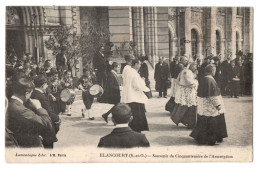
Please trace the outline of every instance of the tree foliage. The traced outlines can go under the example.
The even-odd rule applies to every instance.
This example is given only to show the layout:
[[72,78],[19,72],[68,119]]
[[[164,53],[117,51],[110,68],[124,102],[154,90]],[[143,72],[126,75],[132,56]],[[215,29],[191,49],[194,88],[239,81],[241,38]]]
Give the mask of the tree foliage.
[[84,19],[81,23],[80,31],[82,32],[78,35],[73,31],[73,27],[71,26],[62,25],[49,30],[50,37],[44,42],[47,49],[52,51],[54,56],[55,56],[60,52],[63,47],[67,47],[65,52],[67,59],[73,63],[78,62],[78,58],[82,58],[83,63],[83,67],[93,70],[93,63],[92,65],[94,55],[100,50],[100,46],[104,45],[106,48],[106,55],[111,55],[111,48],[113,45],[109,40],[109,36],[110,36],[108,28],[102,25],[102,21],[101,23],[99,14],[98,9],[92,7],[92,10],[84,10]]

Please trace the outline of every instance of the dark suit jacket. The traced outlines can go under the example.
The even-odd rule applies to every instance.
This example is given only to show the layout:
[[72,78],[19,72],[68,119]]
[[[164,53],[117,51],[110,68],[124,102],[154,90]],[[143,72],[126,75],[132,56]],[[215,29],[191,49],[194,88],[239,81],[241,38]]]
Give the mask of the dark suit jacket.
[[120,95],[119,80],[117,77],[117,75],[110,71],[107,75],[108,75],[107,86],[107,91],[106,89],[107,97],[106,95],[107,101],[108,103],[112,104],[116,104],[120,102],[120,97],[121,99]]
[[40,91],[34,90],[31,95],[32,100],[33,99],[36,99],[40,101],[42,108],[45,108],[43,109],[47,110],[48,113],[50,117],[53,122],[58,122],[59,120],[59,116],[52,111],[54,111],[51,105],[50,104],[49,100],[48,100],[47,96],[46,96],[42,93]]
[[52,125],[51,120],[46,110],[42,108],[37,110],[33,111],[30,109],[25,107],[23,104],[16,100],[11,98],[9,101],[9,103],[6,115],[6,127],[12,131],[17,140],[19,146],[22,147],[42,147],[42,142],[39,136],[41,136],[45,133],[42,131],[49,131],[52,129]]
[[94,69],[97,69],[97,72],[105,72],[107,70],[107,66],[106,62],[105,57],[102,56],[100,52],[99,52],[94,56],[93,61],[93,65]]
[[143,147],[148,147],[150,146],[149,142],[144,134],[139,133],[132,130],[128,127],[123,127],[121,128],[115,128],[112,132],[112,133],[106,136],[101,138],[99,143],[98,146],[98,147],[115,148],[124,148]]
[[44,108],[48,113],[51,119],[53,127],[51,132],[47,134],[47,133],[43,136],[44,140],[44,142],[50,143],[51,142],[55,142],[57,141],[56,134],[55,126],[55,122],[59,122],[59,116],[52,111],[54,111],[52,106],[51,106],[49,101],[47,97],[42,93],[40,91],[34,90],[31,95],[32,100],[33,99],[36,99],[40,101],[42,108]]
[[232,70],[231,71],[232,67],[231,69],[231,64],[226,61],[228,60],[226,60],[222,62],[221,67],[222,81],[222,82],[227,83],[229,79],[229,75]]
[[159,64],[161,63],[157,63],[155,67],[154,77],[155,81],[164,81],[168,79],[169,77],[169,71],[168,64],[166,63],[162,63],[162,65]]

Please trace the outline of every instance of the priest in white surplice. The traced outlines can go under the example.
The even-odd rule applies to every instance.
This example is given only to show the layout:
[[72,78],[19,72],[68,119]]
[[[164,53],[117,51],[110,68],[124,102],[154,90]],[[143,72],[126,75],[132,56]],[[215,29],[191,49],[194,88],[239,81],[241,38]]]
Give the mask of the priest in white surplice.
[[139,76],[138,71],[141,65],[140,60],[136,59],[135,60],[130,56],[126,56],[125,59],[127,63],[123,70],[122,76],[123,80],[123,87],[121,101],[123,103],[127,103],[131,107],[133,118],[129,125],[133,130],[139,132],[147,130],[149,130],[147,121],[145,113],[146,113],[145,104],[146,103],[148,99],[144,93],[150,91],[150,89],[146,86],[144,80]]

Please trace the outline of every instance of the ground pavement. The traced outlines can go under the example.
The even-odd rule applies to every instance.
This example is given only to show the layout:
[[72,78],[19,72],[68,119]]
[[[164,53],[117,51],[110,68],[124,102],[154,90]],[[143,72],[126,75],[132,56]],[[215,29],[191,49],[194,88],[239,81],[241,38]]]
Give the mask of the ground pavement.
[[[72,117],[61,115],[62,123],[59,132],[57,136],[59,140],[55,145],[55,148],[60,148],[72,146],[91,146],[96,147],[101,137],[110,133],[113,128],[111,121],[111,116],[109,119],[110,123],[106,124],[101,115],[109,110],[112,106],[112,105],[95,102],[92,107],[95,117],[95,121],[85,120],[81,120],[81,109],[84,106],[82,100],[77,100],[72,106]],[[169,98],[157,98],[158,94],[153,92],[154,98],[150,99],[146,105],[147,112],[146,114],[150,130],[143,132],[147,137],[152,147],[182,146],[188,146],[195,147],[199,145],[188,135],[192,132],[183,125],[176,126],[171,120],[168,112],[164,110],[165,105]],[[224,139],[223,143],[216,146],[225,148],[228,147],[237,147],[252,146],[252,97],[241,97],[238,99],[224,97],[224,100],[226,111],[225,115],[228,133],[228,138]]]

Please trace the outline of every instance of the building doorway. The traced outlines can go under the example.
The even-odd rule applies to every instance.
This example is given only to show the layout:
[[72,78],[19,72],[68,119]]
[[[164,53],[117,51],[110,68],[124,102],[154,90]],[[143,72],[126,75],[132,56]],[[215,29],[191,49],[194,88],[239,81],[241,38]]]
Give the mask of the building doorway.
[[13,29],[9,30],[7,28],[6,33],[6,50],[7,56],[9,56],[11,52],[12,53],[16,54],[17,57],[20,58],[22,57],[25,51],[25,41],[24,32],[21,30],[17,30]]
[[22,9],[18,7],[6,7],[6,55],[9,56],[10,54],[14,54],[19,58],[21,58],[25,52],[26,47],[24,26],[23,20]]

